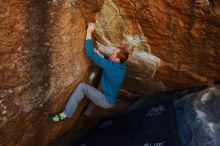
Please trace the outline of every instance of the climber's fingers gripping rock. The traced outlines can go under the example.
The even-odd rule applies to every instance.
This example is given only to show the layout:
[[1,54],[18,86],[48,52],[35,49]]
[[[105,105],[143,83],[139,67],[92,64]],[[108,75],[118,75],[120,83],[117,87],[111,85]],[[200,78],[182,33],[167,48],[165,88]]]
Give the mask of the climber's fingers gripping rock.
[[96,26],[95,23],[88,23],[87,33],[91,33],[95,30]]

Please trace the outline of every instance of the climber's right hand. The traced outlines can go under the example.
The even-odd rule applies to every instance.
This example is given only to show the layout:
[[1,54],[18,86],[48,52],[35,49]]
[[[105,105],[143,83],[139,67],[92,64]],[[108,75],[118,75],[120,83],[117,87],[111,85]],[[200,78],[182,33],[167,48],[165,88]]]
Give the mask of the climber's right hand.
[[96,28],[95,23],[88,23],[87,33],[92,33],[95,29]]

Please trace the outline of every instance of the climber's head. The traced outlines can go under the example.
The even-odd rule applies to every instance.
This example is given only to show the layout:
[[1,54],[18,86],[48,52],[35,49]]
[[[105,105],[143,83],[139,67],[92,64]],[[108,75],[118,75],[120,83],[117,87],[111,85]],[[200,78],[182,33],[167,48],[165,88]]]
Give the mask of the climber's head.
[[129,55],[128,51],[124,48],[116,48],[111,54],[109,58],[109,60],[113,61],[114,62],[125,63],[127,60],[129,56]]

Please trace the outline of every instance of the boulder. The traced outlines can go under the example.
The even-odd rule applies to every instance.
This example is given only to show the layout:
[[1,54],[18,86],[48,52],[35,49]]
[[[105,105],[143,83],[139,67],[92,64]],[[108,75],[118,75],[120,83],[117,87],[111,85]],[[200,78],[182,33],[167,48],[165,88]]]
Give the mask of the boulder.
[[[47,145],[57,137],[61,135],[71,127],[76,124],[82,112],[87,105],[87,101],[83,101],[80,105],[75,116],[65,123],[55,124],[49,123],[47,120],[48,113],[60,111],[62,109],[71,93],[80,82],[86,82],[93,83],[89,76],[92,72],[91,63],[84,54],[84,42],[87,22],[96,22],[97,28],[94,35],[95,41],[95,45],[101,52],[107,56],[117,47],[126,47],[131,54],[127,63],[128,68],[127,75],[120,94],[119,98],[131,102],[137,99],[132,95],[143,94],[155,91],[165,91],[212,84],[215,81],[219,81],[220,63],[219,57],[220,55],[220,4],[218,1],[198,0],[193,1],[181,0],[177,1],[169,0],[164,1],[134,0],[130,1],[120,0],[95,0],[91,1],[85,0],[31,0],[27,1],[21,0],[16,0],[6,1],[4,0],[0,2],[0,58],[1,58],[0,69],[0,145],[20,145],[24,146],[35,145]],[[126,106],[123,102],[119,102],[119,108],[113,109],[110,113]]]

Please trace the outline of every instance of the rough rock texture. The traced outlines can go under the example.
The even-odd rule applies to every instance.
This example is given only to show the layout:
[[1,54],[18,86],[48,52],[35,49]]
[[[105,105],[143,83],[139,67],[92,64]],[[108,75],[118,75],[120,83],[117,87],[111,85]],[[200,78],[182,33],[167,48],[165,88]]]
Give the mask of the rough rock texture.
[[[0,112],[0,145],[21,145],[25,146],[36,145],[46,145],[56,137],[68,128],[62,127],[62,124],[55,126],[47,122],[47,116],[48,112],[56,112],[62,108],[68,96],[79,82],[88,80],[88,69],[90,64],[84,54],[83,47],[85,32],[85,24],[80,12],[76,7],[75,3],[71,1],[55,1],[33,0],[29,1],[17,0],[12,1],[0,1],[0,30],[1,45],[0,54],[1,62],[0,69],[1,73],[0,80]],[[67,124],[69,127],[74,124],[73,119],[71,123]],[[84,108],[83,103],[79,110],[80,112]],[[80,115],[78,114],[75,118]]]
[[207,88],[199,92],[186,95],[180,99],[174,102],[174,106],[176,109],[177,128],[178,128],[182,145],[183,146],[193,146],[197,145],[202,146],[209,145],[218,146],[220,142],[220,110],[219,106],[220,102],[220,90],[219,85],[216,85],[209,88]]
[[[128,73],[121,94],[121,98],[132,101],[130,97],[134,94],[160,90],[170,90],[210,84],[214,81],[220,80],[220,58],[220,2],[217,0],[180,0],[176,1],[172,0],[158,0],[154,1],[144,0],[94,0],[90,1],[86,0],[31,0],[27,1],[21,0],[12,0],[10,1],[0,0],[0,57],[1,61],[0,66],[0,145],[12,146],[17,145],[27,146],[32,145],[46,145],[66,131],[76,123],[87,102],[82,102],[79,109],[74,117],[65,123],[55,124],[48,123],[46,117],[49,112],[56,112],[62,109],[69,95],[79,82],[84,81],[89,81],[90,63],[85,56],[83,48],[83,42],[85,35],[86,22],[96,21],[97,25],[97,29],[94,35],[96,39],[98,48],[107,55],[116,47],[127,47],[131,55],[128,62]],[[119,108],[124,107],[123,103]]]
[[159,0],[155,1],[141,0],[123,1],[125,0],[105,0],[102,8],[97,15],[98,28],[96,37],[100,43],[101,49],[119,47],[128,47],[132,55],[128,64],[129,68],[129,72],[127,78],[124,88],[132,92],[144,92],[154,90],[169,90],[209,84],[214,81],[219,80],[220,65],[220,60],[218,59],[220,55],[219,46],[220,48],[220,1],[197,0],[189,1],[184,0],[176,1],[169,0],[165,1]]

